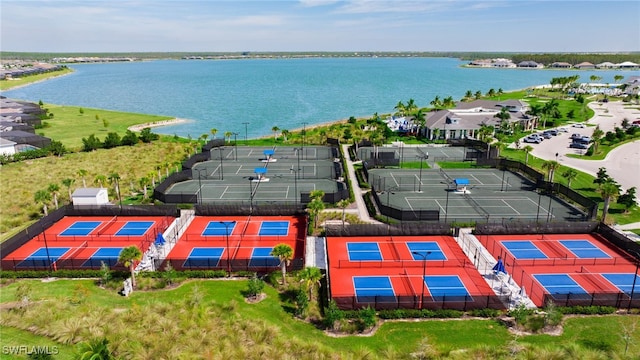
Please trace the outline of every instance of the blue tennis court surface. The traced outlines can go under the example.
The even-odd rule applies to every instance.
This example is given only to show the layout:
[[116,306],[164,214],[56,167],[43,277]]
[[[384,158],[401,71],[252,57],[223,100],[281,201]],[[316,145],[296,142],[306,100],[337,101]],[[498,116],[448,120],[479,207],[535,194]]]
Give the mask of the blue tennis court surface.
[[17,265],[17,267],[50,267],[49,259],[53,263],[55,262],[71,248],[67,247],[49,247],[47,252],[47,248],[40,248],[32,253],[32,254]]
[[59,236],[87,236],[98,227],[103,223],[100,221],[76,221],[69,227],[59,234]]
[[[623,292],[630,295],[633,290],[634,297],[640,293],[640,276],[632,273],[612,273],[608,274],[600,274],[605,278]],[[635,279],[635,289],[634,286],[634,277]]]
[[218,247],[197,247],[192,249],[187,259],[182,266],[187,267],[202,267],[204,268],[217,267],[222,256],[224,252],[224,248]]
[[545,288],[548,293],[552,295],[557,294],[561,294],[565,295],[570,294],[586,294],[586,291],[567,274],[536,274],[538,275],[533,275],[538,282]]
[[507,240],[501,242],[504,247],[517,259],[543,259],[548,257],[530,241],[526,240],[521,241],[519,240]]
[[210,221],[207,225],[202,234],[204,236],[216,236],[231,235],[236,225],[235,221],[224,222],[214,221]]
[[588,240],[560,240],[559,242],[565,247],[573,253],[576,257],[581,258],[610,258],[610,256]]
[[83,263],[82,267],[92,267],[101,266],[102,262],[106,264],[111,267],[115,265],[118,261],[119,256],[122,249],[121,247],[113,247],[115,248],[108,247],[98,248],[90,258]]
[[467,290],[459,276],[455,275],[436,275],[432,276],[425,276],[424,279],[426,285],[434,301],[463,301],[471,299]]
[[357,277],[353,277],[354,287],[355,294],[358,302],[362,303],[385,302],[395,302],[395,293],[392,286],[390,278],[387,276],[361,276]]
[[273,248],[263,248],[257,247],[252,250],[252,253],[249,265],[251,267],[275,267],[280,265],[280,259],[271,255]]
[[358,242],[356,243],[347,243],[347,249],[350,262],[351,261],[382,261],[382,255],[379,246],[378,242]]
[[[406,242],[407,246],[409,250],[412,254],[414,260],[424,260],[422,256],[426,256],[426,260],[445,260],[447,259],[437,242]],[[414,252],[419,253],[414,255]]]
[[289,225],[289,221],[263,221],[260,226],[259,235],[262,236],[286,236],[288,233]]
[[154,223],[153,221],[128,221],[114,236],[143,236],[146,232]]

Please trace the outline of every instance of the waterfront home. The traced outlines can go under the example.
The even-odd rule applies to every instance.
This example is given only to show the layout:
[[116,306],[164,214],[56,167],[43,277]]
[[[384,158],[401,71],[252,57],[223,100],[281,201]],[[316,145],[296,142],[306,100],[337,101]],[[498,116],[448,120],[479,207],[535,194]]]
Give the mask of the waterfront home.
[[522,61],[517,64],[518,69],[519,68],[543,68],[544,66],[534,61]]
[[566,62],[555,62],[550,65],[551,68],[571,68],[572,66],[572,65]]
[[584,70],[585,69],[594,69],[595,67],[595,65],[589,62],[582,62],[578,64],[577,64],[574,66],[575,68]]

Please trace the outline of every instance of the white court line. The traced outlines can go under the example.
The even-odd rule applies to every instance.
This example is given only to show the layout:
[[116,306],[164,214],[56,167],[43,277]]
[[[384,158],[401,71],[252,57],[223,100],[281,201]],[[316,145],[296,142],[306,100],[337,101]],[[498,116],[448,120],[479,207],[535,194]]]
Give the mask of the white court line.
[[520,213],[516,210],[508,203],[503,199],[500,200],[504,203],[504,204],[510,208],[518,215],[520,215]]
[[393,180],[395,184],[396,187],[399,187],[400,186],[396,179],[395,178],[393,171],[392,173],[391,171],[390,176]]
[[485,184],[481,182],[475,175],[471,174],[470,173],[471,177],[473,177],[480,185],[484,185]]
[[229,186],[225,187],[222,193],[219,198],[222,199],[223,199],[224,196],[228,189],[228,187]]
[[[405,201],[408,205],[411,211],[414,211],[413,207],[412,207],[410,202],[408,198],[406,197],[405,196]],[[387,205],[389,205],[388,203]]]
[[440,203],[439,201],[434,199],[434,200],[442,212],[446,214],[446,212],[444,208]]

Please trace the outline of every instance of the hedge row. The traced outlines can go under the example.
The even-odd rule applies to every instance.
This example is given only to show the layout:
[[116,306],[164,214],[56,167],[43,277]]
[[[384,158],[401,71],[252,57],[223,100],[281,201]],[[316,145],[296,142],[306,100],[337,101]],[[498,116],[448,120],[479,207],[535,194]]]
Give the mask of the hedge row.
[[463,316],[464,312],[456,310],[448,309],[428,310],[430,309],[396,309],[392,310],[380,310],[378,313],[379,318],[384,319],[393,319],[416,318],[459,318]]
[[[13,271],[0,271],[0,278],[5,279],[30,278],[45,278],[49,277],[64,278],[101,278],[104,273],[100,270],[87,269],[85,270],[69,270],[62,269],[52,272],[37,270]],[[175,277],[188,278],[221,278],[227,276],[226,270],[185,270],[175,272]],[[138,276],[152,278],[162,278],[167,276],[163,270],[156,272],[141,272]],[[118,271],[110,270],[111,278],[119,278],[124,279],[130,276],[129,271]],[[238,274],[238,276],[248,277],[254,274],[253,272]]]

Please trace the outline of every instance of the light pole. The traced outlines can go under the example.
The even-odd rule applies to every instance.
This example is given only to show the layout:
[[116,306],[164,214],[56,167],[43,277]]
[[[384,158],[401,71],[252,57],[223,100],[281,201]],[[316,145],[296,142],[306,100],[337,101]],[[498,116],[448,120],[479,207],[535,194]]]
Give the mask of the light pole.
[[292,165],[289,171],[294,173],[294,201],[296,204],[297,206],[298,200],[297,181],[297,180],[299,168],[298,169],[294,169]]
[[635,258],[636,266],[634,274],[634,277],[632,285],[629,302],[627,310],[627,313],[629,313],[632,305],[632,302],[635,290],[637,274],[638,274],[638,270],[640,265],[640,255],[637,251],[629,250]]
[[202,205],[202,191],[201,176],[201,172],[204,171],[205,171],[205,176],[206,174],[207,169],[206,168],[204,169],[193,169],[198,172],[198,180],[199,188],[197,200],[198,200],[199,205]]
[[224,180],[223,164],[222,159],[223,161],[222,153],[223,147],[218,147],[218,148],[220,155],[220,164],[221,176],[221,180]]
[[426,264],[427,256],[432,253],[429,251],[425,252],[424,254],[420,252],[416,251],[413,251],[412,254],[422,257],[423,261],[423,271],[421,281],[422,279],[422,288],[420,304],[420,309],[422,309],[424,300],[425,282],[426,268]]
[[237,158],[237,137],[238,133],[236,132],[231,133],[234,135],[234,141],[235,157],[235,161],[239,160]]
[[250,188],[250,214],[252,214],[253,202],[253,196],[254,196],[252,183],[253,179],[252,177],[248,177]]
[[306,126],[307,122],[303,122],[302,140],[302,150],[304,151],[305,140],[306,134]]
[[245,126],[245,144],[248,140],[248,126],[249,122],[243,122],[243,123]]
[[447,222],[448,212],[448,205],[450,189],[449,190],[449,186],[447,183],[446,195],[445,212],[445,223]]
[[237,222],[235,221],[229,221],[227,222],[223,221],[219,221],[219,223],[225,226],[225,230],[227,249],[226,248],[227,254],[227,265],[228,277],[230,277],[231,273],[231,264],[230,260],[231,260],[230,256],[229,235],[229,225],[233,225]]

